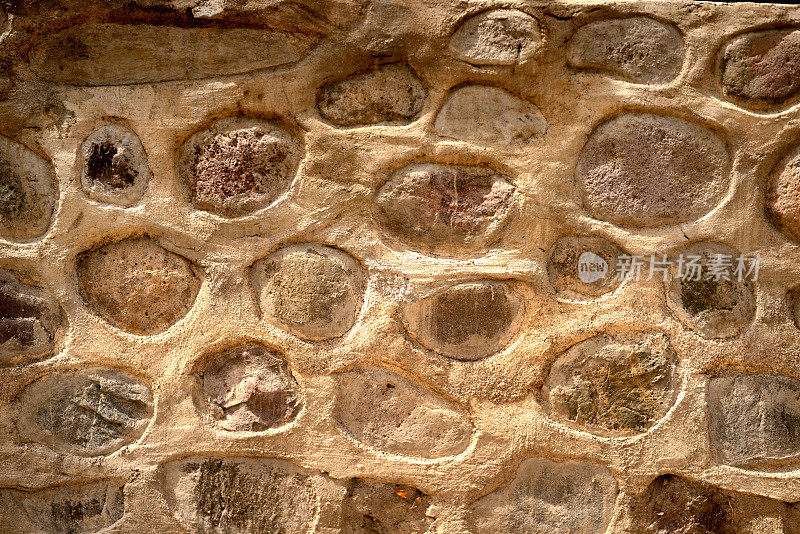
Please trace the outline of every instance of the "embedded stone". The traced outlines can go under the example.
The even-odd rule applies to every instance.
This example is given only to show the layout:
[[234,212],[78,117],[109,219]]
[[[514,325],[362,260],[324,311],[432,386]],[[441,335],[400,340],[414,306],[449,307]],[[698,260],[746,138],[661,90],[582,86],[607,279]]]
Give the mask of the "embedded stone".
[[168,500],[175,515],[188,529],[205,534],[248,534],[252,533],[307,534],[317,516],[320,503],[313,480],[322,476],[308,473],[285,461],[249,458],[190,458],[165,465],[164,470]]
[[461,23],[452,36],[450,42],[450,50],[458,58],[466,62],[477,65],[512,65],[528,59],[541,42],[542,38],[540,25],[535,18],[519,10],[501,8],[488,10],[469,17]]
[[567,60],[572,66],[585,69],[594,69],[631,82],[645,84],[661,84],[669,82],[680,73],[684,57],[684,45],[682,36],[675,27],[644,16],[635,16],[625,18],[595,21],[578,28],[566,47]]
[[470,442],[472,430],[467,414],[454,404],[426,389],[394,373],[380,369],[374,368],[339,374],[335,411],[336,419],[353,439],[366,445],[388,453],[423,458],[436,458],[456,455],[464,451]]
[[179,173],[191,191],[191,201],[196,208],[227,217],[238,217],[268,206],[289,190],[300,159],[301,151],[299,143],[286,129],[273,122],[238,117],[218,120],[208,128],[196,133],[184,143],[179,152]]
[[161,247],[154,239],[147,236],[127,239],[87,251],[79,256],[77,264],[78,279],[81,296],[92,310],[115,327],[139,335],[147,335],[163,332],[186,315],[192,306],[199,291],[201,280],[196,268],[186,259]]
[[598,297],[613,291],[620,285],[621,281],[618,276],[618,263],[624,251],[614,243],[603,238],[586,236],[565,236],[558,239],[550,248],[547,267],[549,281],[559,297],[571,300],[586,300]]
[[63,322],[61,308],[51,295],[42,289],[20,282],[14,273],[0,269],[0,365],[15,365],[37,360],[52,355],[55,348],[55,340],[57,333]]
[[610,118],[595,128],[581,152],[576,169],[576,179],[585,209],[595,218],[623,226],[646,227],[680,223],[704,216],[719,202],[728,189],[729,156],[725,143],[716,133],[699,125],[675,117],[654,115],[645,113],[632,113]]
[[38,238],[46,232],[50,225],[58,194],[57,181],[51,164],[23,145],[0,135],[0,238],[21,241]]
[[506,487],[478,500],[472,507],[477,534],[493,534],[499,532],[514,534],[551,534],[556,532],[567,534],[600,534],[605,532],[611,520],[618,490],[616,482],[608,470],[592,463],[575,461],[555,462],[542,458],[530,458],[521,464],[512,482]]
[[143,147],[137,135],[127,127],[119,124],[109,124],[101,127],[91,134],[82,145],[83,167],[81,177],[81,184],[87,195],[97,200],[127,207],[135,204],[144,196],[151,174],[147,164],[147,158]]
[[44,444],[61,453],[89,456],[107,455],[139,439],[147,426],[153,414],[153,403],[150,388],[141,380],[121,371],[104,369],[92,369],[83,371],[47,375],[28,386],[18,399],[16,424],[22,441]]
[[426,514],[431,502],[430,497],[413,487],[397,484],[383,483],[362,479],[353,479],[348,482],[347,493],[342,503],[342,534],[423,534],[428,533],[434,519]]
[[541,392],[542,403],[545,410],[558,419],[600,434],[612,432],[643,432],[652,426],[666,414],[675,400],[678,381],[676,370],[677,360],[675,352],[666,336],[658,333],[646,334],[632,334],[614,337],[603,335],[595,336],[572,346],[554,361]]
[[766,211],[772,223],[782,232],[796,241],[800,241],[800,146],[795,146],[770,173],[767,182],[766,205]]
[[513,209],[515,188],[505,177],[486,167],[470,165],[450,165],[423,163],[406,166],[396,170],[381,188],[375,199],[379,220],[387,230],[411,246],[431,251],[459,252],[476,249],[487,245],[494,241]]
[[695,482],[673,475],[662,475],[654,480],[648,489],[647,496],[648,509],[646,514],[647,522],[646,530],[648,534],[692,534],[696,533],[733,534],[741,532],[734,528],[732,505],[729,497],[718,488],[701,482]]
[[516,332],[516,326],[524,308],[522,298],[511,290],[505,283],[493,281],[477,281],[450,286],[430,296],[404,306],[402,315],[407,331],[423,346],[450,358],[465,361],[473,361],[482,359],[503,349],[509,342]]
[[721,64],[723,90],[726,94],[743,100],[745,105],[753,107],[772,107],[781,105],[794,98],[800,91],[800,30],[767,30],[747,33],[737,36],[724,47]]
[[710,380],[708,387],[709,430],[713,446],[720,461],[731,465],[748,465],[797,457],[800,452],[800,380],[786,376],[753,374],[749,375],[732,375],[715,377]]
[[455,90],[450,95],[439,112],[435,121],[436,132],[441,136],[481,143],[505,146],[522,143],[535,136],[544,134],[547,128],[545,119],[536,105],[524,100],[505,90],[496,87],[480,85],[470,85]]
[[282,329],[305,339],[319,341],[343,336],[353,327],[361,309],[365,287],[364,273],[357,260],[341,250],[317,244],[308,243],[288,246],[254,263],[251,269],[252,278],[262,313]]
[[17,497],[30,521],[37,527],[46,533],[59,534],[67,533],[72,534],[97,532],[116,523],[123,515],[124,507],[123,484],[104,481],[34,491],[30,493],[17,492]]
[[273,351],[262,345],[250,344],[235,347],[216,355],[211,364],[202,374],[202,387],[207,401],[212,408],[212,415],[222,429],[232,431],[259,431],[279,426],[294,418],[299,411],[302,403],[296,381],[289,371],[286,361]]
[[401,64],[389,64],[352,75],[346,79],[329,83],[320,88],[317,95],[317,105],[320,113],[324,119],[338,126],[362,126],[378,124],[407,124],[416,119],[422,108],[428,93],[424,83],[409,66]]

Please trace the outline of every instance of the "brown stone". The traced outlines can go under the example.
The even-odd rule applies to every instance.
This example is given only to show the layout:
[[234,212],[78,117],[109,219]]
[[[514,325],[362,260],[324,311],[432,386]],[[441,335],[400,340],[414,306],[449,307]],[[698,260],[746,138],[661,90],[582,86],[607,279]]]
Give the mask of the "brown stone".
[[457,58],[475,65],[510,65],[527,60],[538,47],[542,39],[540,25],[535,18],[520,10],[500,8],[487,10],[467,18],[458,26],[450,41],[450,50]]
[[128,207],[137,203],[143,196],[151,176],[147,163],[147,158],[141,142],[134,132],[121,124],[108,124],[101,127],[93,132],[82,145],[83,167],[81,177],[81,184],[84,190],[89,196],[98,200]]
[[734,529],[732,507],[729,497],[719,489],[704,483],[691,481],[674,475],[663,475],[654,480],[648,490],[647,532],[655,534],[735,534],[739,531]]
[[425,515],[432,500],[429,496],[412,487],[398,484],[382,483],[364,479],[353,479],[348,482],[347,493],[342,504],[342,527],[341,534],[427,534],[434,519]]
[[112,525],[122,518],[124,507],[123,484],[116,482],[101,481],[69,486],[49,488],[28,493],[16,492],[16,499],[22,506],[31,523],[48,534],[78,534],[98,532]]
[[585,300],[595,298],[613,291],[621,284],[618,274],[618,262],[624,251],[616,244],[603,238],[584,236],[565,236],[560,238],[551,246],[548,258],[547,271],[550,283],[559,297],[570,300]]

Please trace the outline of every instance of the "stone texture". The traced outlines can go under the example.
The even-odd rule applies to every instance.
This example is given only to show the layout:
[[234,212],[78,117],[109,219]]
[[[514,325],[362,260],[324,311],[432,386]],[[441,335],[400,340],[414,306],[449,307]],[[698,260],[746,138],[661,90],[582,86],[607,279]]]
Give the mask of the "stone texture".
[[709,212],[727,191],[729,162],[725,143],[716,133],[701,126],[675,117],[641,113],[630,113],[608,119],[594,129],[580,155],[576,168],[576,180],[585,208],[593,217],[623,226],[644,227],[679,223],[699,218]]
[[481,85],[469,85],[454,90],[449,96],[436,117],[435,124],[436,132],[441,136],[483,144],[493,144],[501,147],[523,143],[532,137],[544,134],[547,128],[545,119],[535,104],[524,100],[501,88]]
[[381,483],[364,479],[354,479],[348,482],[347,493],[342,504],[342,525],[341,534],[428,534],[434,519],[425,515],[431,503],[430,497],[415,488],[398,484]]
[[730,498],[717,488],[672,475],[659,476],[650,486],[647,494],[648,510],[648,523],[646,532],[654,534],[734,534],[739,531],[734,529]]
[[191,136],[182,146],[179,156],[179,171],[191,192],[191,201],[196,208],[227,217],[238,217],[265,207],[274,202],[290,188],[299,160],[301,149],[297,140],[283,127],[273,122],[238,117],[222,119]]
[[115,327],[139,335],[161,333],[186,315],[193,304],[202,282],[195,267],[186,259],[161,247],[154,239],[147,236],[127,239],[84,252],[77,260],[78,281],[81,295],[91,309]]
[[17,497],[31,523],[41,531],[54,534],[80,534],[97,532],[116,523],[123,516],[123,485],[119,483],[101,481],[60,488],[45,489],[30,493],[18,493]]
[[366,283],[363,271],[358,262],[345,252],[329,247],[311,243],[293,245],[284,248],[254,263],[251,270],[253,282],[262,314],[280,327],[304,339],[319,341],[343,336],[351,329],[357,319],[362,303]]
[[[338,386],[334,416],[344,429],[356,440],[370,447],[393,454],[424,458],[437,458],[459,454],[469,445],[472,429],[468,417],[454,404],[397,374],[377,368],[359,370],[338,375]],[[363,406],[369,406],[370,410],[364,410]]]
[[684,47],[682,35],[675,27],[644,16],[635,16],[625,18],[600,20],[589,23],[579,28],[572,37],[566,49],[568,61],[574,67],[599,71],[634,83],[647,84],[661,84],[669,82],[680,73],[684,57]]
[[233,431],[259,431],[279,426],[294,418],[300,410],[302,402],[296,381],[289,371],[284,359],[263,345],[248,344],[235,347],[214,356],[212,362],[202,373],[202,388],[207,401],[212,409],[212,415],[222,429]]
[[81,184],[85,192],[92,198],[102,201],[127,207],[135,204],[143,197],[151,176],[147,163],[147,157],[138,136],[126,126],[118,124],[109,124],[100,127],[91,134],[82,145],[81,154],[83,161]]
[[460,23],[450,41],[450,51],[459,59],[475,65],[512,65],[526,60],[532,55],[542,40],[540,26],[535,18],[520,10],[519,9],[492,9],[470,16]]
[[674,401],[678,384],[676,354],[665,334],[653,333],[649,334],[634,334],[613,337],[604,335],[595,336],[572,346],[554,361],[541,392],[543,407],[553,416],[594,432],[604,434],[610,431],[641,432],[648,429],[667,413]]
[[513,480],[508,486],[477,501],[472,507],[477,534],[504,532],[511,534],[549,534],[555,532],[566,534],[603,534],[610,521],[617,493],[616,483],[610,472],[595,464],[571,461],[559,463],[542,458],[530,458],[520,465]]
[[361,126],[381,124],[406,124],[412,121],[419,115],[428,93],[423,81],[409,66],[402,64],[390,64],[371,68],[363,72],[353,74],[345,79],[328,83],[321,87],[317,94],[317,105],[322,118],[338,126]]
[[441,289],[432,295],[406,305],[403,309],[403,320],[410,335],[425,347],[453,359],[465,361],[476,361],[502,350],[515,334],[517,323],[524,309],[522,298],[502,282],[485,280],[459,284]]
[[766,205],[766,211],[772,223],[782,232],[795,241],[800,240],[800,145],[791,149],[788,153],[770,173],[767,182]]
[[620,285],[621,281],[618,276],[618,260],[625,252],[616,244],[603,238],[587,236],[565,236],[556,240],[551,247],[548,255],[547,272],[549,281],[558,296],[568,300],[590,300],[613,291]]
[[486,167],[477,166],[419,163],[397,169],[380,189],[375,199],[380,221],[387,230],[411,246],[429,251],[457,252],[484,247],[496,239],[513,207],[514,186],[503,176]]

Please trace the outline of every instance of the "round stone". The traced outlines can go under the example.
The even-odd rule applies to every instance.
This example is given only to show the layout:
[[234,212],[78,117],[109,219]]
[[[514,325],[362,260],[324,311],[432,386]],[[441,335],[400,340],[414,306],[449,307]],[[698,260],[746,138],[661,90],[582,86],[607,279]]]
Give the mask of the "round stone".
[[109,124],[101,127],[91,134],[83,144],[81,150],[83,165],[81,177],[81,184],[85,192],[92,198],[102,201],[127,207],[135,204],[144,196],[151,174],[147,164],[147,158],[141,142],[134,132],[120,124]]
[[460,24],[452,36],[450,42],[450,50],[458,58],[466,62],[477,65],[512,65],[528,59],[542,41],[540,25],[535,18],[519,10],[500,8],[485,11],[469,17]]
[[800,145],[793,148],[778,164],[771,172],[767,180],[766,209],[767,214],[772,223],[782,232],[796,241],[800,241]]
[[547,267],[549,281],[559,297],[569,300],[586,300],[598,297],[613,291],[621,284],[617,271],[617,265],[624,251],[614,243],[603,238],[584,236],[565,236],[558,239],[550,249]]

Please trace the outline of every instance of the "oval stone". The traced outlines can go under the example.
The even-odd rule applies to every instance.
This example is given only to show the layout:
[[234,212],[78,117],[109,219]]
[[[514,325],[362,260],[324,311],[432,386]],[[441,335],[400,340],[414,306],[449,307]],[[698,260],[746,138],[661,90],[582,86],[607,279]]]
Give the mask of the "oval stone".
[[542,38],[540,25],[535,18],[519,10],[501,8],[487,10],[467,18],[459,25],[450,40],[450,49],[457,58],[476,65],[512,65],[529,58],[541,42]]
[[127,207],[135,204],[144,196],[151,174],[147,164],[147,157],[139,137],[127,127],[119,124],[108,124],[101,127],[91,134],[82,145],[83,170],[81,174],[81,184],[85,192],[92,198],[102,201]]
[[617,271],[617,265],[624,252],[618,245],[601,237],[579,236],[565,236],[558,239],[550,249],[547,267],[549,281],[559,297],[571,300],[586,300],[598,297],[613,291],[621,284]]
[[796,241],[800,241],[800,145],[792,148],[788,153],[771,172],[767,180],[766,211],[772,223],[782,232]]

